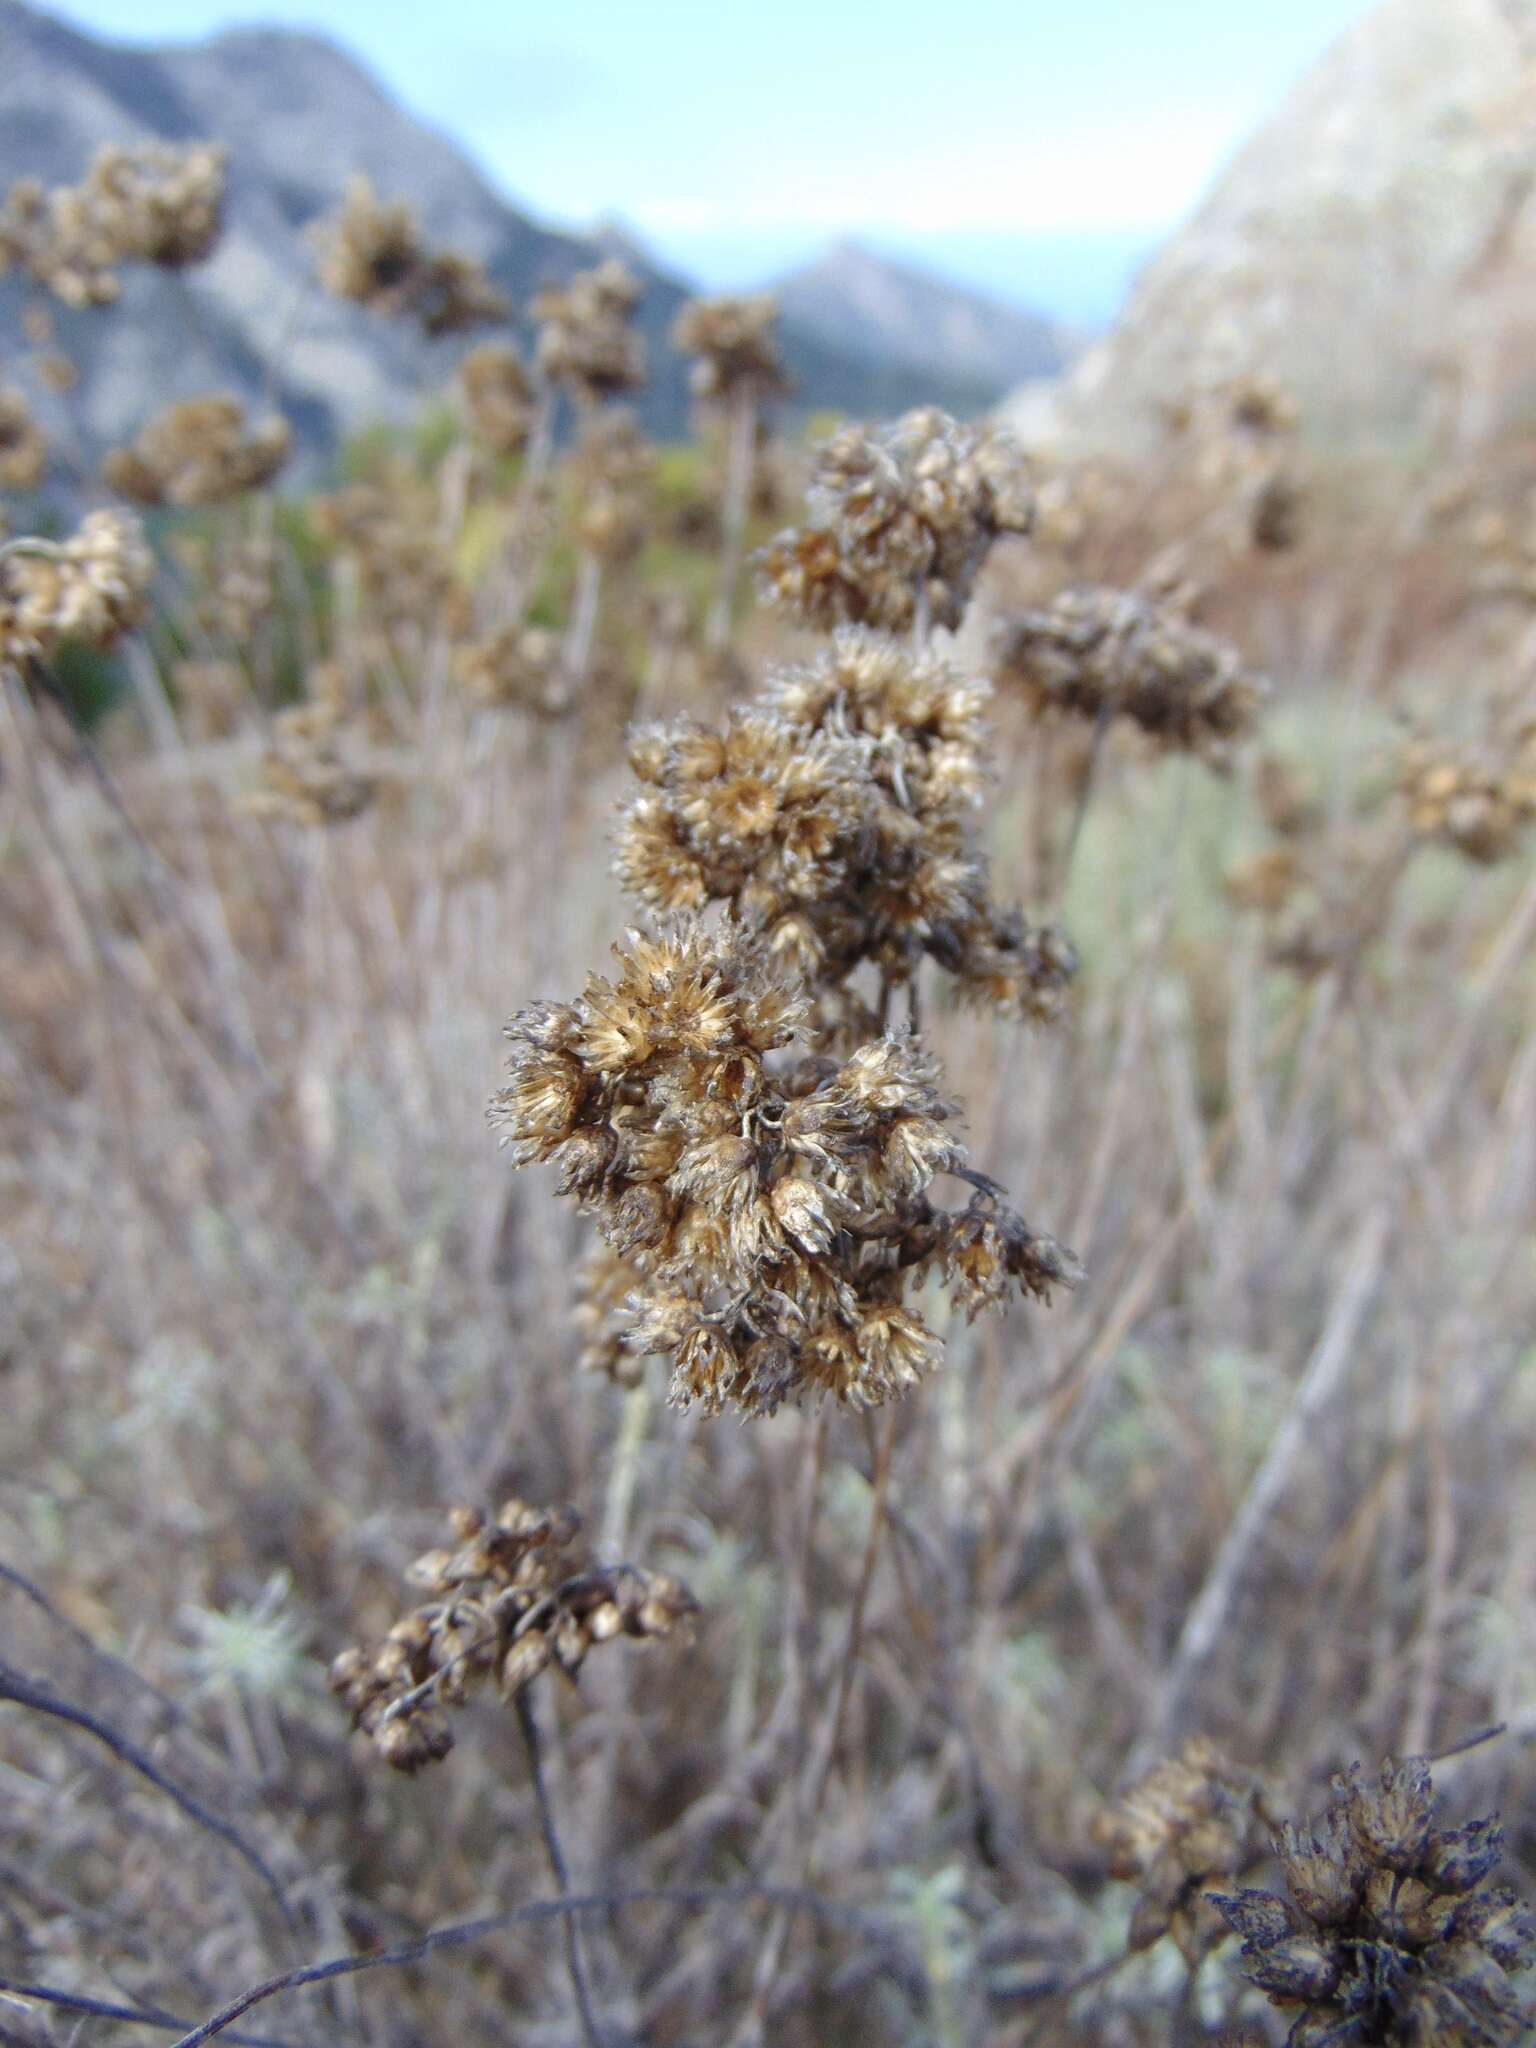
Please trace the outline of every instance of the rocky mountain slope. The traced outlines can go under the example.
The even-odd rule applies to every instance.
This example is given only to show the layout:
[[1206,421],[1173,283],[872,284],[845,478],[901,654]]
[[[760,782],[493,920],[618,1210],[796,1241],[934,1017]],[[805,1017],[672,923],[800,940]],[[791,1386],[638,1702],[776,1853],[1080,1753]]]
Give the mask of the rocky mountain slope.
[[786,318],[800,329],[847,353],[924,368],[940,362],[954,375],[1005,388],[1029,378],[1056,374],[1077,351],[1075,337],[1047,318],[1003,304],[934,275],[883,256],[856,242],[840,241],[818,259],[775,285]]
[[[89,453],[131,431],[167,400],[223,388],[280,403],[312,450],[371,419],[408,417],[424,391],[440,386],[457,352],[329,298],[315,283],[310,228],[336,204],[350,175],[366,173],[383,195],[410,201],[431,240],[479,258],[521,309],[541,284],[562,279],[603,254],[601,243],[540,228],[503,199],[452,142],[401,110],[355,60],[322,37],[283,31],[237,30],[194,44],[149,49],[99,42],[20,0],[0,0],[0,189],[28,174],[53,184],[77,181],[100,144],[217,139],[230,148],[228,227],[214,259],[182,282],[129,270],[118,310],[57,315],[63,345],[84,368],[74,424]],[[974,412],[1005,389],[1005,377],[948,373],[931,355],[918,362],[843,346],[789,324],[784,338],[801,408],[877,414],[932,400]],[[654,380],[641,405],[654,432],[677,432],[687,415],[686,368],[667,346],[668,328],[689,289],[654,265],[642,265],[646,291],[642,312]],[[19,285],[0,281],[0,331],[14,333]]]
[[1026,435],[1137,456],[1157,433],[1159,401],[1178,398],[1201,380],[1257,371],[1275,374],[1295,390],[1311,435],[1334,449],[1372,448],[1411,458],[1437,428],[1466,444],[1528,414],[1536,381],[1536,4],[1531,0],[1385,0],[1334,46],[1237,156],[1193,218],[1148,266],[1112,334],[1088,353],[1043,405],[1039,391],[1021,393],[1011,412]]

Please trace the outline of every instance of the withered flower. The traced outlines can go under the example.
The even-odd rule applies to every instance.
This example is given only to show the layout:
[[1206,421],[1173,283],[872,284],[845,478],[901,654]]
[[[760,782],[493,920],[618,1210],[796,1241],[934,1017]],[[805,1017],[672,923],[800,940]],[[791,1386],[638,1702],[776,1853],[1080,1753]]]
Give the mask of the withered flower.
[[1406,802],[1410,827],[1419,837],[1442,841],[1482,865],[1496,865],[1514,851],[1536,815],[1536,718],[1531,716],[1479,746],[1461,746],[1422,735],[1413,737],[1404,748],[1399,767],[1399,786]]
[[760,401],[787,390],[789,381],[775,331],[778,314],[777,300],[770,293],[747,296],[722,295],[690,301],[681,308],[673,325],[673,345],[681,352],[698,358],[689,377],[694,396],[706,402],[724,401],[744,390]]
[[1226,1931],[1207,1889],[1216,1882],[1234,1879],[1263,1853],[1266,1823],[1262,1782],[1254,1773],[1231,1763],[1206,1737],[1195,1737],[1175,1756],[1157,1765],[1093,1822],[1092,1835],[1109,1856],[1109,1875],[1136,1886],[1139,1896],[1129,1935],[1131,1948],[1142,1950],[1169,1933],[1193,1967]]
[[1034,504],[1020,452],[999,430],[964,428],[938,410],[924,408],[885,428],[845,427],[820,448],[807,501],[812,517],[805,527],[782,534],[758,557],[764,590],[769,599],[816,628],[856,622],[899,632],[916,622],[952,627],[959,624],[984,558],[999,533],[1029,531]]
[[661,1639],[685,1630],[698,1606],[676,1578],[625,1564],[609,1567],[580,1563],[570,1554],[581,1525],[572,1509],[540,1510],[514,1497],[490,1517],[478,1509],[457,1507],[450,1517],[453,1542],[416,1560],[406,1574],[428,1596],[371,1650],[347,1649],[331,1665],[330,1683],[362,1730],[392,1767],[410,1773],[447,1755],[454,1739],[447,1711],[463,1705],[473,1693],[492,1685],[506,1701],[523,1692],[546,1669],[555,1668],[573,1680],[592,1647],[623,1635],[636,1640]]
[[1092,720],[1121,717],[1133,722],[1165,749],[1194,753],[1217,763],[1253,725],[1264,689],[1231,647],[1189,623],[1173,609],[1135,592],[1101,588],[1076,588],[1063,592],[1046,607],[999,622],[993,650],[1000,681],[1017,689],[1036,716],[1054,712]]
[[459,367],[459,380],[470,422],[474,430],[498,456],[512,457],[522,453],[532,433],[536,410],[536,399],[526,371],[514,347],[499,343],[485,343],[467,352]]
[[319,275],[327,290],[384,316],[412,318],[433,338],[508,318],[511,302],[487,277],[482,265],[456,252],[431,249],[423,238],[413,211],[406,202],[381,202],[366,176],[351,179],[340,209],[319,229]]
[[130,446],[109,452],[102,465],[103,480],[111,489],[141,505],[205,506],[270,484],[287,460],[291,437],[287,422],[276,415],[247,428],[242,401],[228,394],[172,404],[150,421]]
[[40,483],[47,467],[47,441],[28,406],[22,392],[14,387],[0,386],[0,489],[16,492],[30,492]]
[[655,938],[633,932],[614,981],[594,976],[575,1003],[537,1006],[512,1019],[509,1081],[491,1107],[518,1164],[552,1160],[566,1189],[595,1215],[611,1252],[635,1268],[627,1348],[671,1357],[673,1402],[763,1413],[798,1395],[825,1391],[850,1406],[871,1406],[905,1391],[939,1358],[941,1342],[906,1298],[927,1271],[943,1272],[951,1242],[968,1243],[978,1205],[956,1218],[931,1203],[931,1183],[945,1173],[969,1182],[1009,1248],[1010,1268],[1024,1291],[1046,1294],[1053,1278],[1072,1279],[1071,1257],[1035,1238],[970,1168],[932,1059],[914,1038],[875,1037],[841,1060],[788,1052],[808,1026],[809,1002],[758,941],[734,921],[715,931],[687,921]]
[[1510,1891],[1484,1885],[1501,1855],[1502,1837],[1493,1818],[1446,1830],[1436,1825],[1429,1765],[1419,1758],[1385,1764],[1375,1785],[1363,1780],[1358,1766],[1334,1780],[1334,1799],[1318,1821],[1306,1828],[1284,1825],[1275,1844],[1286,1879],[1287,1897],[1249,1888],[1214,1900],[1241,1940],[1250,1978],[1274,2004],[1294,2014],[1287,2042],[1297,2048],[1512,2048],[1527,2032],[1528,2020],[1511,1978],[1536,1957],[1536,1921]]
[[0,665],[22,666],[52,654],[60,643],[73,639],[105,651],[138,622],[144,610],[155,564],[136,517],[109,511],[87,513],[75,536],[61,544],[25,538],[0,545]]
[[536,353],[539,369],[552,384],[562,385],[583,404],[596,404],[639,387],[646,379],[644,342],[632,325],[643,291],[639,280],[617,259],[609,258],[594,269],[576,272],[564,287],[548,286],[535,295],[531,309],[537,328]]

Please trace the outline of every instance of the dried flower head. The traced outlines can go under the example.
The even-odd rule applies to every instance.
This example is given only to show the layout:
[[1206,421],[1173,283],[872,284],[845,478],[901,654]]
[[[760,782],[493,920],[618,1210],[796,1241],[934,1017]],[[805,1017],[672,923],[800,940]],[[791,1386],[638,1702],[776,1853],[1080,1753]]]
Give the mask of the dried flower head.
[[567,464],[567,474],[575,493],[574,530],[581,547],[607,563],[631,559],[643,546],[648,528],[648,485],[655,469],[656,453],[628,408],[605,407],[586,418]]
[[[992,1220],[1020,1288],[1045,1297],[1053,1280],[1074,1278],[1073,1261],[1003,1208],[994,1185],[971,1172],[930,1057],[914,1038],[873,1038],[840,1063],[825,1056],[782,1057],[808,1023],[809,1003],[750,934],[734,921],[715,931],[686,922],[656,938],[633,932],[614,980],[594,976],[575,1003],[527,1009],[511,1021],[509,1079],[492,1109],[518,1164],[553,1161],[562,1188],[595,1214],[609,1248],[636,1271],[627,1348],[671,1358],[673,1402],[769,1413],[784,1399],[821,1391],[861,1408],[899,1395],[938,1360],[941,1342],[905,1298],[926,1272],[943,1272],[951,1243],[962,1245],[978,1216]],[[972,1185],[971,1206],[955,1217],[929,1201],[931,1183],[947,1173]]]
[[1046,607],[999,622],[993,648],[1000,678],[1019,689],[1034,715],[1056,712],[1089,719],[1124,717],[1165,747],[1219,761],[1253,725],[1265,686],[1245,669],[1235,650],[1183,619],[1176,610],[1135,592],[1101,588],[1076,588],[1063,592]]
[[1139,1895],[1129,1936],[1131,1948],[1144,1949],[1169,1933],[1193,1967],[1226,1930],[1206,1891],[1213,1882],[1234,1879],[1262,1854],[1266,1836],[1262,1783],[1255,1774],[1231,1763],[1206,1737],[1195,1737],[1174,1757],[1157,1765],[1093,1822],[1092,1836],[1108,1855],[1110,1876],[1136,1885]]
[[1510,1891],[1484,1885],[1502,1855],[1502,1833],[1491,1817],[1454,1830],[1436,1826],[1430,1768],[1423,1758],[1385,1764],[1375,1785],[1364,1781],[1357,1766],[1334,1780],[1334,1801],[1311,1827],[1282,1826],[1276,1845],[1289,1895],[1246,1889],[1215,1901],[1242,1942],[1250,1979],[1294,2017],[1288,2037],[1291,2048],[1496,2048],[1513,2048],[1529,2025],[1510,1977],[1536,1958],[1536,1922]]
[[539,1510],[514,1497],[491,1516],[470,1507],[452,1511],[452,1544],[419,1557],[406,1574],[428,1596],[371,1650],[348,1649],[333,1662],[329,1681],[361,1729],[393,1767],[410,1773],[448,1754],[453,1738],[448,1712],[488,1685],[511,1701],[551,1666],[573,1680],[593,1646],[622,1636],[645,1641],[683,1632],[698,1609],[686,1587],[669,1575],[628,1566],[581,1565],[571,1554],[581,1524],[572,1509]]
[[423,239],[413,211],[406,202],[381,202],[366,176],[351,179],[340,208],[319,230],[319,275],[327,290],[384,316],[413,318],[431,338],[509,318],[511,304],[476,261],[456,252],[431,249]]
[[565,386],[581,403],[595,404],[639,387],[646,380],[645,347],[632,322],[643,292],[639,280],[617,259],[609,258],[592,270],[576,272],[564,287],[548,286],[535,296],[530,311],[538,324],[536,353],[539,370],[553,383]]
[[265,486],[273,480],[288,458],[291,437],[287,422],[276,415],[247,428],[243,404],[237,397],[223,395],[172,404],[155,417],[128,447],[109,452],[102,465],[103,481],[113,490],[141,505],[207,505]]
[[971,999],[1040,1018],[1056,1011],[1076,962],[1060,935],[1031,928],[990,901],[986,864],[967,818],[984,789],[986,684],[963,677],[944,659],[858,629],[844,629],[818,662],[777,676],[719,732],[690,721],[637,731],[629,755],[642,791],[621,810],[616,837],[618,871],[629,890],[654,910],[694,910],[723,901],[763,936],[776,959],[818,991],[836,992],[865,961],[876,964],[888,988],[911,984],[924,959],[937,960]]
[[104,651],[142,617],[155,564],[136,517],[109,511],[87,513],[77,533],[67,542],[55,543],[23,538],[0,546],[0,666],[25,667],[31,660],[48,658],[61,642],[74,639]]
[[1422,838],[1442,840],[1481,865],[1496,865],[1514,852],[1536,815],[1536,716],[1518,722],[1483,745],[1462,747],[1423,735],[1413,737],[1404,749],[1397,774],[1412,830]]
[[746,296],[725,295],[689,301],[679,312],[673,326],[673,345],[681,352],[698,358],[689,376],[694,396],[706,402],[727,400],[743,391],[760,400],[779,394],[788,388],[788,378],[775,331],[779,306],[771,293]]
[[353,759],[354,736],[348,711],[333,698],[322,697],[284,712],[275,721],[273,736],[260,764],[261,789],[247,799],[245,807],[251,815],[286,821],[308,827],[331,826],[351,821],[369,807],[379,791],[378,777],[361,769]]
[[467,692],[480,704],[513,707],[549,718],[563,717],[574,708],[575,698],[563,661],[559,637],[546,629],[513,624],[462,646],[456,654],[457,672]]
[[169,269],[183,269],[206,259],[217,241],[222,222],[226,152],[216,145],[196,143],[180,148],[157,144],[131,149],[112,145],[99,150],[81,185],[48,189],[32,178],[14,183],[0,212],[0,275],[17,268],[73,308],[99,307],[115,303],[121,289],[115,267],[125,262],[142,262]]
[[473,431],[498,455],[511,458],[522,453],[532,433],[536,410],[536,399],[526,370],[514,347],[500,343],[485,343],[467,352],[459,367],[459,381]]
[[47,444],[45,436],[33,416],[22,392],[14,387],[0,386],[0,489],[16,492],[31,492],[41,481],[47,467]]
[[781,534],[759,557],[765,595],[810,625],[826,629],[841,623],[863,623],[899,632],[920,619],[951,628],[960,622],[984,558],[998,533],[1029,531],[1034,504],[1020,452],[999,430],[965,428],[935,409],[924,408],[885,428],[846,427],[820,448],[807,502],[813,517],[806,527]]

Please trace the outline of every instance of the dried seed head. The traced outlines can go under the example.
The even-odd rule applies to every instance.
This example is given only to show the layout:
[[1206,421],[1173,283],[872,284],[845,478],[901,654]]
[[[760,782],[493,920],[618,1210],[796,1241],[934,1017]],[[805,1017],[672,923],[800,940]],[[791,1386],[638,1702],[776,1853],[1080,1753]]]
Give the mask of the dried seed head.
[[269,484],[282,468],[290,451],[290,432],[286,421],[273,416],[247,429],[242,402],[228,395],[173,404],[154,418],[130,446],[110,452],[103,461],[102,476],[109,488],[141,505],[205,506]]
[[535,296],[530,310],[538,326],[535,358],[542,373],[552,383],[564,385],[578,401],[591,406],[642,386],[646,372],[644,341],[632,325],[642,294],[641,282],[619,261],[610,258],[594,269],[577,272],[564,287],[547,287]]
[[129,515],[108,511],[88,512],[76,534],[63,544],[24,539],[0,545],[0,664],[24,668],[31,660],[48,658],[63,641],[77,640],[98,649],[109,648],[142,617],[155,565],[138,520]]
[[775,332],[779,306],[771,293],[751,296],[720,296],[690,301],[679,311],[673,327],[673,345],[681,352],[698,358],[689,381],[696,396],[705,401],[727,400],[743,391],[760,400],[786,390],[788,379]]
[[350,181],[341,208],[318,229],[320,280],[330,292],[384,316],[414,318],[429,337],[462,332],[478,325],[507,319],[511,303],[489,280],[480,264],[456,252],[431,250],[425,243],[411,208],[405,202],[381,202],[367,177],[357,176]]

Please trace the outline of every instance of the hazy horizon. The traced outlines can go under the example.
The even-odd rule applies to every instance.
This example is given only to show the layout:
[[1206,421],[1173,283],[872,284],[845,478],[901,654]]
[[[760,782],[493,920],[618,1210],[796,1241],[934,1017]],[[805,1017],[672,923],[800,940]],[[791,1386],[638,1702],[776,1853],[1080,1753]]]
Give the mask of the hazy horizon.
[[1246,14],[1213,0],[1135,8],[1125,0],[1092,0],[1068,19],[1036,0],[1009,7],[989,0],[946,22],[941,50],[919,0],[891,0],[876,13],[867,4],[782,0],[771,38],[752,20],[685,0],[656,0],[646,9],[596,0],[565,21],[523,5],[464,0],[432,11],[394,0],[137,0],[128,28],[122,0],[72,0],[48,10],[91,33],[130,43],[191,40],[231,27],[263,25],[317,30],[350,50],[406,107],[460,144],[508,199],[548,224],[580,230],[617,220],[668,266],[712,290],[759,286],[848,239],[972,288],[1088,328],[1108,324],[1142,261],[1196,204],[1221,167],[1297,76],[1363,11],[1358,0],[1316,0]]

